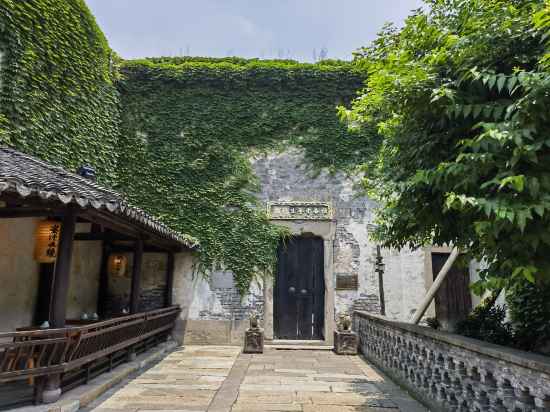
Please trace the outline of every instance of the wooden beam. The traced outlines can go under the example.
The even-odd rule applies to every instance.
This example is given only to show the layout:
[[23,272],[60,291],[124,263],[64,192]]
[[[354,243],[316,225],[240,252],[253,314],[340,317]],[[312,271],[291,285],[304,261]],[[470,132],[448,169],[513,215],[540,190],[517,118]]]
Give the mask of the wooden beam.
[[69,286],[70,272],[73,251],[74,239],[73,241],[75,231],[77,214],[75,206],[68,206],[66,215],[63,217],[62,222],[58,252],[55,268],[51,307],[50,310],[50,326],[54,328],[65,328],[66,308],[67,298]]
[[174,276],[175,258],[173,252],[169,252],[167,255],[166,283],[165,306],[169,307],[173,305],[173,292]]
[[99,224],[112,230],[119,233],[136,237],[143,237],[142,231],[137,227],[129,223],[126,223],[117,218],[112,214],[111,214],[93,209],[89,209],[83,212],[82,216],[86,218],[93,223]]
[[156,246],[169,250],[180,252],[183,248],[179,242],[164,238],[153,233],[152,232],[133,223],[126,222],[121,218],[114,215],[99,211],[90,209],[83,213],[83,216],[93,223],[97,223],[116,232],[124,235],[128,235],[134,238],[140,238],[155,243]]
[[131,284],[130,305],[130,314],[138,313],[139,309],[139,304],[141,288],[141,272],[143,253],[143,242],[140,238],[135,244],[133,259],[133,264]]
[[[135,249],[133,246],[125,245],[119,245],[113,244],[112,247],[112,252],[117,253],[133,253]],[[161,253],[165,254],[166,253],[171,252],[171,250],[154,246],[146,245],[144,245],[143,252],[146,253]]]
[[65,209],[58,209],[42,208],[10,207],[5,208],[0,208],[0,218],[21,218],[38,217],[57,216],[61,216],[65,213]]
[[102,241],[100,240],[107,241],[132,241],[138,238],[134,237],[111,232],[105,233],[89,232],[91,233],[75,233],[75,241]]

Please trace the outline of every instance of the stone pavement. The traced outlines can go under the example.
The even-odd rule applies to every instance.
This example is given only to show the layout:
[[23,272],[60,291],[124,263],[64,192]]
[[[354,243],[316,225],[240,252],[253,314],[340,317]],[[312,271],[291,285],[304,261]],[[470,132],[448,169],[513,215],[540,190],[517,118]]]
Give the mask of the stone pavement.
[[121,384],[90,405],[86,410],[97,412],[177,411],[182,412],[252,412],[275,411],[334,412],[362,411],[383,412],[417,412],[427,411],[358,356],[339,356],[329,351],[311,350],[284,350],[268,349],[261,355],[241,355],[239,347],[202,346],[186,346],[173,352],[147,371]]

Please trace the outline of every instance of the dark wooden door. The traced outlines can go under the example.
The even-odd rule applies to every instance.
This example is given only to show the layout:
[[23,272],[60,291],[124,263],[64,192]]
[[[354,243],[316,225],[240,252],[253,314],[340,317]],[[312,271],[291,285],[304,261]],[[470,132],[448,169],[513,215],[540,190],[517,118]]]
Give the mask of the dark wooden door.
[[323,240],[315,237],[295,237],[286,243],[279,245],[277,275],[275,280],[274,301],[274,325],[275,337],[281,339],[298,339],[302,340],[323,339],[324,317],[324,297],[325,293],[324,276],[324,255]]
[[[469,314],[472,309],[471,293],[469,287],[470,280],[468,270],[457,266],[456,262],[451,269],[441,287],[435,297],[436,318],[448,327],[453,328],[457,321],[464,319]],[[449,253],[432,253],[432,261],[433,277],[435,278],[449,257]]]

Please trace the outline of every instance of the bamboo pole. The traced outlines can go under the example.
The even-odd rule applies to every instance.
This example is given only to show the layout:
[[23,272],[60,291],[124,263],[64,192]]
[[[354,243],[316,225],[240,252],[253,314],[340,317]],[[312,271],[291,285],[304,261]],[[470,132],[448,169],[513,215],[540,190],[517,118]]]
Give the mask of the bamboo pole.
[[443,283],[452,266],[456,260],[460,253],[457,248],[453,248],[452,252],[429,289],[425,297],[417,311],[413,314],[412,323],[414,324],[418,324],[421,318],[422,318],[434,297]]

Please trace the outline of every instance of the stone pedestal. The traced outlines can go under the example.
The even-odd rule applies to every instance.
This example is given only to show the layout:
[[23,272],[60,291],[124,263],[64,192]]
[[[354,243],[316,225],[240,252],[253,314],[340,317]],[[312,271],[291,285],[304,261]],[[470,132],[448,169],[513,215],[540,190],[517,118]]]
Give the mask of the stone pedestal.
[[264,333],[263,329],[259,328],[250,328],[245,331],[244,349],[243,350],[244,353],[263,353],[264,343]]
[[346,330],[348,331],[334,331],[334,350],[336,354],[343,355],[357,355],[358,341],[358,337],[356,333],[352,331]]
[[56,374],[57,375],[49,375],[44,378],[40,385],[41,387],[41,392],[39,396],[40,399],[43,403],[48,404],[56,402],[61,396],[61,382],[60,375]]

